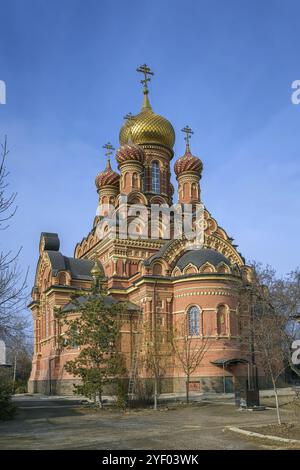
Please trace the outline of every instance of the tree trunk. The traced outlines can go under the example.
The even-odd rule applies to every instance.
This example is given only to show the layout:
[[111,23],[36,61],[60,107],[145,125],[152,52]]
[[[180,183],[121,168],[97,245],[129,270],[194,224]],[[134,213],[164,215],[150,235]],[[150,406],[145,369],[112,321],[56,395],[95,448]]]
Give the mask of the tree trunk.
[[279,406],[278,395],[277,389],[276,385],[274,381],[272,381],[273,383],[273,388],[275,396],[276,409],[277,415],[278,424],[280,425],[282,424],[281,419]]
[[154,381],[154,409],[157,410],[157,379],[155,376]]
[[186,402],[188,405],[189,401],[189,376],[187,376],[186,379]]

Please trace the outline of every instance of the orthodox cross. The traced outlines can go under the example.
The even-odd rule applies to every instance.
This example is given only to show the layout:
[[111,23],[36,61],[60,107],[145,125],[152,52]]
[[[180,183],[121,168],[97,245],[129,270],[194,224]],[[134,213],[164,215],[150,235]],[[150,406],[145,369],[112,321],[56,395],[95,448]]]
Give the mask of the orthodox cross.
[[109,142],[104,145],[103,146],[104,150],[105,148],[106,150],[105,154],[107,159],[106,169],[109,170],[111,169],[110,162],[110,157],[113,152],[115,149],[110,142]]
[[181,130],[181,131],[186,134],[184,138],[184,141],[185,139],[187,145],[189,145],[190,138],[193,133],[194,133],[191,128],[187,125]]
[[125,120],[130,122],[135,120],[135,116],[131,114],[133,113],[130,112],[128,113],[124,116],[124,118]]
[[143,65],[137,68],[136,71],[144,74],[144,79],[140,81],[144,86],[144,90],[146,90],[148,89],[147,82],[148,82],[152,79],[147,76],[153,75],[151,76],[155,75],[154,74],[151,70],[147,65],[148,64],[143,64]]
[[115,149],[110,142],[109,142],[104,145],[103,146],[102,148],[106,149],[105,155],[106,155],[109,159],[111,154],[112,154]]

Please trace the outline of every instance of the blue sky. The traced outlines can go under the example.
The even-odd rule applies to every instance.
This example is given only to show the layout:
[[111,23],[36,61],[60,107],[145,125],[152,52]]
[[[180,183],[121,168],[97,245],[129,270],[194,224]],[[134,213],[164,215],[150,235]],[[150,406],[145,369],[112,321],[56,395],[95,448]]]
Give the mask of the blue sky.
[[10,188],[18,192],[18,211],[8,230],[1,233],[1,246],[13,249],[24,246],[20,259],[24,270],[29,265],[31,286],[38,254],[38,243],[41,230],[59,232],[63,254],[72,255],[75,244],[90,231],[98,202],[93,179],[105,164],[102,145],[109,140],[117,147],[119,130],[125,114],[130,111],[134,113],[140,109],[142,96],[136,67],[145,62],[156,72],[150,86],[150,97],[154,110],[170,119],[176,131],[175,159],[184,152],[184,142],[180,130],[187,123],[193,128],[192,151],[204,161],[204,172],[201,182],[203,202],[218,221],[235,240],[246,259],[254,259],[273,265],[281,275],[299,265],[297,241],[299,237],[300,187],[300,107],[291,103],[291,83],[300,77],[299,53],[300,31],[299,25],[300,3],[296,1],[210,0],[179,1],[53,0],[1,0],[0,57],[0,79],[5,80],[7,88],[7,105],[0,105],[0,139],[7,133],[10,151],[8,162]]

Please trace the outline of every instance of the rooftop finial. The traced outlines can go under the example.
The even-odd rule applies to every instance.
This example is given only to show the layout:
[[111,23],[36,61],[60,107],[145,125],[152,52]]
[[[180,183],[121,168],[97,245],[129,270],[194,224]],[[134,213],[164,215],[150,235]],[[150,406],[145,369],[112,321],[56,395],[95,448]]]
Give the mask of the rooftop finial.
[[147,64],[143,64],[135,70],[138,70],[136,71],[144,74],[144,79],[140,81],[143,84],[144,88],[143,90],[144,94],[144,100],[143,104],[142,109],[151,109],[151,106],[148,97],[148,82],[152,79],[148,76],[153,76],[154,74],[148,66]]
[[103,146],[102,148],[106,149],[105,156],[106,154],[107,160],[106,169],[109,170],[111,169],[110,158],[111,155],[115,149],[110,142],[109,142],[104,145]]
[[135,116],[130,112],[124,116],[124,118],[129,124],[129,131],[128,142],[126,143],[131,144],[133,142],[132,133],[132,126],[135,120]]
[[180,130],[184,133],[185,133],[185,135],[184,139],[186,142],[186,152],[191,150],[189,144],[191,136],[194,132],[192,130],[187,124],[183,129]]
[[91,275],[93,279],[93,290],[95,294],[101,290],[101,280],[103,277],[103,273],[96,259],[94,262],[94,264],[91,270]]

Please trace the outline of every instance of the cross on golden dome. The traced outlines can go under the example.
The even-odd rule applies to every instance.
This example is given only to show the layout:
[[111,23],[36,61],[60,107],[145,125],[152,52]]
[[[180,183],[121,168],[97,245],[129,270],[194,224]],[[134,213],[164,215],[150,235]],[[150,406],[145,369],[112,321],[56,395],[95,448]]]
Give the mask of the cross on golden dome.
[[143,84],[144,88],[143,87],[144,99],[142,109],[143,110],[152,110],[148,97],[148,87],[147,83],[152,79],[148,77],[151,75],[153,76],[154,74],[148,66],[147,64],[143,64],[143,65],[137,68],[137,72],[145,74],[144,75],[144,79],[140,81]]
[[162,116],[155,113],[153,111],[148,98],[148,88],[147,84],[150,80],[149,76],[155,75],[145,63],[136,69],[138,72],[143,74],[144,78],[141,82],[144,86],[143,91],[144,96],[142,108],[140,112],[134,116],[129,115],[129,119],[125,116],[126,121],[120,131],[120,138],[119,138],[121,146],[129,143],[130,141],[137,145],[144,144],[149,144],[162,145],[171,149],[174,147],[175,135],[174,130],[170,122]]
[[125,120],[131,122],[129,121],[133,121],[135,118],[135,116],[130,112],[128,113],[124,116],[124,118]]
[[189,145],[190,138],[193,133],[194,133],[191,128],[187,125],[182,129],[181,130],[184,134],[185,132],[185,135],[184,140],[185,140],[187,145]]
[[148,90],[148,88],[147,83],[152,79],[148,77],[148,75],[152,75],[153,76],[154,74],[148,66],[147,64],[143,64],[143,65],[137,68],[136,71],[144,74],[144,79],[140,81],[144,86],[144,90]]

